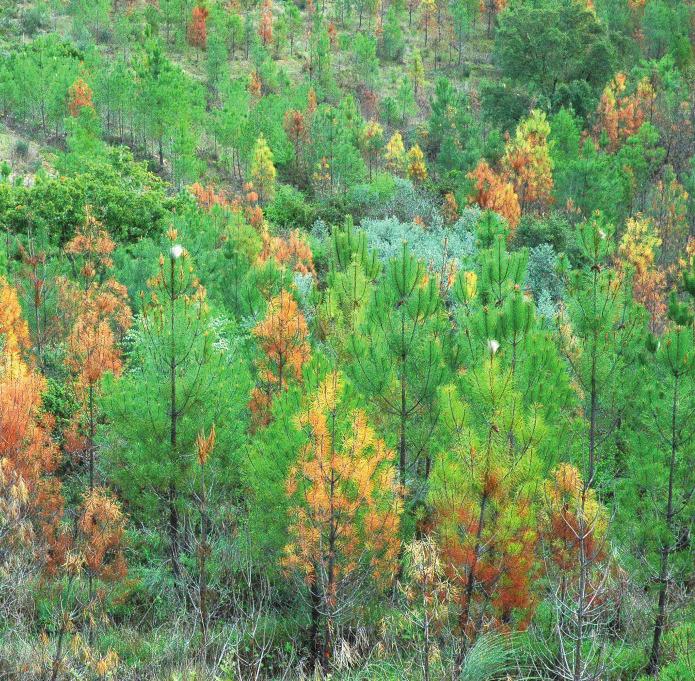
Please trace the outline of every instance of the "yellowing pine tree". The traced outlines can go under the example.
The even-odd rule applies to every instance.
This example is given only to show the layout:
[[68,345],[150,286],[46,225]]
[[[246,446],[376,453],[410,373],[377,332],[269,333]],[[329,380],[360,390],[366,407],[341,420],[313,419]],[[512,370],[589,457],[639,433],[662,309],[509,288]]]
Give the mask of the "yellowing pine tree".
[[425,86],[425,70],[420,50],[414,50],[410,69],[410,78],[413,85],[413,92],[416,100],[420,91]]
[[276,176],[277,172],[273,162],[273,154],[264,137],[262,134],[257,140],[253,150],[251,166],[251,181],[258,192],[261,201],[266,202],[271,201],[274,196]]
[[21,364],[21,355],[30,345],[28,325],[23,316],[16,290],[2,277],[0,277],[0,351],[4,360],[4,364],[18,368]]
[[400,131],[396,131],[389,140],[385,148],[384,158],[387,170],[395,175],[402,176],[406,173],[407,165],[406,151]]
[[424,155],[419,145],[415,144],[408,152],[408,163],[407,172],[408,178],[415,182],[421,182],[427,179],[428,175],[427,168],[424,159]]
[[507,179],[511,182],[518,197],[522,211],[531,203],[544,207],[552,202],[552,191],[553,187],[552,166],[548,141],[550,126],[544,113],[538,110],[533,110],[529,117],[520,122],[512,139],[507,143],[501,165]]
[[488,164],[486,160],[481,160],[473,171],[467,174],[467,178],[471,180],[473,191],[469,197],[470,201],[477,204],[482,208],[494,211],[506,219],[509,225],[513,230],[518,224],[521,216],[521,212],[518,197],[511,182],[504,181]]
[[656,233],[651,220],[638,214],[635,218],[629,218],[618,250],[623,259],[634,269],[634,276],[632,282],[633,297],[646,308],[650,315],[650,328],[652,332],[659,332],[662,328],[666,311],[666,291],[667,287],[666,274],[655,266],[656,254],[662,242]]
[[354,600],[356,586],[368,579],[376,586],[386,587],[393,577],[398,564],[400,507],[392,453],[369,425],[364,410],[353,407],[342,374],[332,371],[320,384],[317,392],[308,398],[298,417],[298,425],[306,431],[308,439],[288,477],[286,490],[292,504],[289,542],[285,548],[284,567],[300,576],[310,591],[314,663],[320,658],[325,672],[331,655],[335,616]]

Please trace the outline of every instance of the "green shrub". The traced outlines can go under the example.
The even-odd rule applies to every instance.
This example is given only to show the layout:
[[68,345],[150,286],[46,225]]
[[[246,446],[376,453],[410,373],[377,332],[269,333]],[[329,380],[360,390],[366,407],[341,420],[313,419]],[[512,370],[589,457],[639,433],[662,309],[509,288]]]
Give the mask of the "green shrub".
[[311,204],[306,202],[305,198],[301,191],[289,185],[279,185],[273,201],[266,209],[266,215],[271,223],[283,229],[290,229],[299,228],[303,230],[309,230],[316,217],[316,208]]

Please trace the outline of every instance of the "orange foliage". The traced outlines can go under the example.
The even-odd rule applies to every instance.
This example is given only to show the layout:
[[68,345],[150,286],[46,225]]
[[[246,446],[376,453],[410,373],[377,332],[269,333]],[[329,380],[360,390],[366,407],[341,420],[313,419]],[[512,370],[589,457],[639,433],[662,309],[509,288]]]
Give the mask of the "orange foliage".
[[312,86],[309,90],[307,97],[307,114],[310,118],[313,115],[317,108],[317,98],[315,90]]
[[259,264],[272,259],[279,265],[287,268],[294,272],[316,275],[313,260],[313,256],[310,246],[300,234],[299,229],[294,229],[290,234],[288,239],[271,236],[267,230],[263,234],[263,248],[259,256]]
[[258,204],[259,198],[258,194],[254,191],[252,182],[244,185],[245,194],[241,197],[237,196],[233,200],[229,200],[222,192],[216,192],[212,185],[204,186],[196,182],[189,189],[200,207],[209,212],[215,205],[229,210],[236,214],[243,214],[248,224],[260,230],[264,222],[263,208]]
[[[93,457],[92,443],[95,427],[94,396],[103,375],[108,372],[119,374],[122,366],[121,353],[118,343],[133,322],[126,288],[112,278],[106,278],[106,273],[112,266],[111,254],[116,246],[87,206],[85,220],[64,250],[76,262],[81,262],[80,272],[84,280],[82,288],[63,277],[58,282],[58,291],[67,330],[65,363],[75,382],[76,393],[82,404],[66,434],[66,450],[73,452],[90,451]],[[90,463],[90,475],[94,472]]]
[[0,348],[6,360],[19,361],[22,355],[30,347],[29,331],[27,323],[23,316],[16,290],[8,284],[4,278],[0,276]]
[[618,73],[610,83],[605,87],[598,106],[594,130],[596,137],[605,132],[608,138],[610,150],[614,151],[629,137],[635,134],[645,121],[655,99],[655,92],[648,78],[644,78],[639,82],[635,91],[631,94],[625,94],[627,89],[627,79],[624,73]]
[[306,120],[304,114],[297,110],[289,110],[285,113],[283,126],[294,147],[295,164],[295,168],[299,166],[301,154],[302,144],[306,141],[308,132]]
[[[570,464],[564,463],[557,466],[553,471],[550,479],[546,484],[546,521],[543,526],[543,538],[549,549],[552,562],[566,577],[572,578],[579,567],[580,535],[584,535],[584,554],[592,562],[601,560],[603,556],[603,543],[606,527],[605,511],[596,499],[595,493],[590,489],[583,493],[584,485],[579,471]],[[585,529],[579,533],[580,525]]]
[[[72,359],[68,358],[68,364],[73,361],[77,370],[85,372],[85,376],[94,374],[95,367],[87,368],[87,356],[91,350],[97,351],[98,345],[103,347],[98,353],[104,358],[113,351],[106,352],[103,348],[104,342],[116,333],[120,336],[129,329],[132,322],[132,315],[128,305],[126,288],[114,280],[106,278],[106,272],[113,267],[111,255],[115,248],[115,244],[101,224],[92,214],[90,205],[85,207],[85,221],[77,229],[74,237],[64,246],[64,252],[78,265],[83,281],[80,289],[64,277],[58,281],[61,304],[66,318],[77,326],[70,333],[67,346],[77,354]],[[107,334],[105,325],[110,328]],[[89,325],[95,326],[90,330]],[[106,364],[113,365],[113,361]]]
[[243,202],[243,209],[246,220],[252,226],[259,230],[261,229],[264,223],[264,216],[262,207],[259,204],[259,194],[255,190],[252,182],[247,182],[244,186],[246,193]]
[[258,32],[263,44],[267,46],[272,43],[273,33],[272,0],[264,0],[261,13]]
[[334,22],[330,20],[327,30],[332,51],[336,49],[338,45],[338,32]]
[[254,99],[260,99],[262,95],[262,82],[260,76],[254,68],[249,77],[248,91]]
[[209,434],[205,436],[204,431],[201,431],[196,438],[196,447],[199,464],[203,467],[205,465],[214,448],[216,439],[216,431],[214,423],[212,424]]
[[127,298],[127,289],[112,279],[101,285],[93,284],[83,295],[75,321],[67,340],[67,365],[76,376],[78,385],[83,388],[97,384],[105,372],[119,374],[121,369],[121,353],[117,346],[117,336],[121,336],[131,325],[132,317]]
[[475,169],[466,176],[473,181],[474,193],[470,195],[469,200],[474,203],[478,204],[481,208],[494,211],[506,219],[509,225],[513,229],[517,226],[520,219],[521,213],[518,197],[511,183],[503,180],[493,171],[485,160],[481,160]]
[[51,437],[53,423],[42,411],[42,394],[46,387],[44,379],[23,362],[21,355],[28,348],[28,335],[25,322],[18,315],[19,305],[16,292],[0,278],[0,299],[3,304],[0,314],[0,481],[5,488],[12,487],[23,492],[24,500],[32,526],[38,528],[48,549],[44,557],[46,567],[50,572],[61,562],[64,554],[64,542],[58,539],[57,529],[64,508],[58,480],[51,475],[59,464],[59,452]]
[[449,224],[455,223],[459,216],[458,213],[458,205],[455,197],[453,193],[449,192],[444,196],[444,200],[442,208],[442,214],[446,222]]
[[204,186],[197,182],[190,186],[190,190],[200,207],[208,211],[214,206],[220,206],[224,208],[229,207],[230,203],[223,194],[222,192],[217,193],[212,185]]
[[92,575],[106,582],[118,581],[126,575],[126,565],[122,545],[123,535],[125,528],[125,520],[118,502],[104,489],[97,487],[86,494],[82,504],[81,514],[78,521],[81,543],[81,556]]
[[93,215],[91,206],[87,205],[85,209],[85,220],[77,229],[74,237],[64,246],[65,255],[83,259],[81,274],[88,280],[112,266],[111,254],[115,249],[115,244],[101,224]]
[[[457,587],[459,606],[459,626],[461,635],[474,639],[479,631],[480,624],[474,614],[474,607],[479,606],[486,609],[494,626],[504,631],[509,630],[513,618],[515,628],[523,629],[528,625],[535,608],[532,586],[537,573],[535,552],[538,538],[531,500],[522,496],[512,500],[506,487],[504,470],[488,466],[482,481],[481,499],[475,500],[463,499],[455,496],[443,497],[436,507],[438,523],[441,527],[457,527],[457,532],[443,532],[441,543],[441,554],[446,575]],[[482,512],[486,505],[493,505],[497,510],[494,521]]]
[[293,297],[287,291],[281,291],[279,295],[269,301],[265,319],[255,326],[251,333],[257,338],[263,354],[257,362],[259,381],[260,385],[252,391],[250,406],[255,426],[266,426],[271,420],[270,411],[273,397],[286,389],[289,380],[301,380],[302,368],[308,359],[310,353],[308,328],[305,319]]
[[188,29],[188,41],[191,46],[202,50],[206,50],[207,40],[207,21],[209,14],[209,10],[203,6],[197,5],[193,9],[191,15],[191,20]]
[[553,186],[552,165],[547,139],[551,129],[544,113],[534,110],[529,117],[520,122],[513,137],[507,142],[501,162],[501,166],[506,178],[513,184],[521,209],[525,210],[530,204],[537,204],[541,209],[552,202],[552,190]]
[[285,548],[284,566],[299,572],[309,584],[318,590],[329,612],[338,605],[341,593],[353,573],[361,568],[368,570],[377,581],[385,585],[392,579],[398,566],[399,540],[399,500],[392,453],[369,425],[364,410],[348,409],[344,404],[344,378],[337,372],[331,372],[320,384],[317,394],[310,398],[298,418],[299,425],[307,430],[308,440],[289,474],[286,487],[288,495],[293,502],[289,532],[292,540]]
[[77,78],[68,91],[68,109],[70,116],[74,117],[78,116],[83,107],[93,108],[92,95],[92,91],[89,85],[81,78]]

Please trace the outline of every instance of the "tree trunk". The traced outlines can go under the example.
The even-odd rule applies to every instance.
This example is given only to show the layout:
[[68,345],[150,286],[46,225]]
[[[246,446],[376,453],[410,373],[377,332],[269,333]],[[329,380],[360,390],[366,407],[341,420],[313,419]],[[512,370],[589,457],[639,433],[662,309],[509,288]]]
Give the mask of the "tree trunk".
[[[668,572],[670,553],[672,548],[669,539],[669,543],[662,547],[659,577],[659,593],[657,613],[655,621],[651,651],[647,670],[649,674],[657,675],[660,664],[660,648],[661,638],[665,627],[668,584]],[[678,397],[678,374],[675,374],[671,420],[671,452],[669,466],[669,477],[666,512],[665,516],[667,535],[671,534],[674,514],[673,505],[673,493],[674,479],[678,446],[676,430]]]
[[[177,369],[175,335],[175,304],[176,300],[175,289],[175,260],[170,259],[170,332],[171,336],[170,355],[170,450],[171,462],[175,465],[177,457],[177,392],[176,369]],[[176,506],[177,495],[176,482],[170,479],[168,491],[169,521],[169,533],[173,575],[178,579],[180,575],[179,554],[179,518]]]

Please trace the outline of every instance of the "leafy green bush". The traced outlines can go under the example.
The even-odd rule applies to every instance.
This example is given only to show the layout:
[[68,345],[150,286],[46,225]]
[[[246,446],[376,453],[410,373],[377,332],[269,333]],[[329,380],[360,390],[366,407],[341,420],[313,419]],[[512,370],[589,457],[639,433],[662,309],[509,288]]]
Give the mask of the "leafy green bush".
[[0,185],[0,221],[11,233],[24,234],[31,228],[34,233],[44,233],[50,243],[61,246],[73,236],[76,226],[84,221],[85,205],[92,206],[94,215],[115,240],[127,243],[162,231],[174,210],[181,205],[181,200],[167,195],[168,185],[147,169],[146,164],[135,161],[128,150],[122,147],[110,149],[105,160],[96,160],[86,163],[79,173],[70,176],[48,177],[39,175],[32,187]]
[[316,210],[314,206],[307,202],[302,192],[290,185],[278,185],[274,199],[266,209],[266,215],[271,222],[281,228],[286,229],[299,228],[303,230],[308,230],[314,222],[316,215]]

